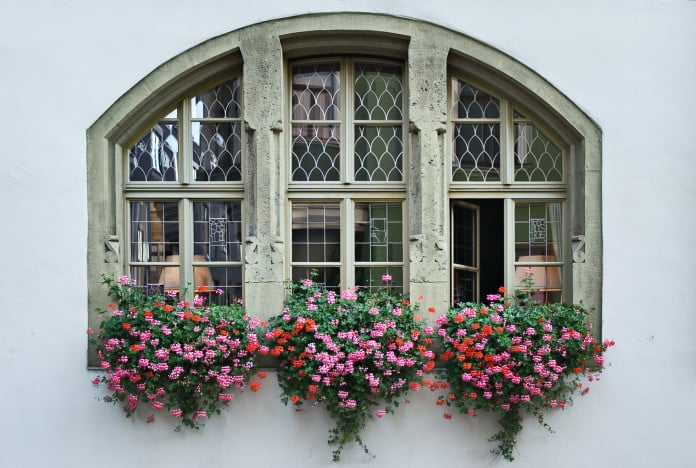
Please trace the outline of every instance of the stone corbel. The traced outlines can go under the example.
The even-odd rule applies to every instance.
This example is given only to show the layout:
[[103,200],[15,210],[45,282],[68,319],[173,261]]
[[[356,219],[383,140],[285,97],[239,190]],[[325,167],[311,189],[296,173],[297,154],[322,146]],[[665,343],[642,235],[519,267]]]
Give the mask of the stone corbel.
[[279,133],[283,132],[283,124],[280,120],[278,121],[270,127],[271,131],[275,134],[279,134]]
[[585,263],[585,235],[573,235],[571,238],[572,249],[573,261],[575,263]]
[[424,256],[423,253],[423,244],[421,235],[412,235],[409,240],[410,243],[409,252],[410,261],[414,263],[422,262]]
[[256,236],[248,236],[245,241],[245,253],[244,257],[245,263],[250,265],[258,263],[258,259],[259,255],[258,250],[258,240]]
[[120,253],[120,241],[117,235],[106,235],[104,242],[104,253],[105,263],[116,263],[119,261]]
[[276,264],[283,264],[284,248],[284,240],[280,237],[276,237],[271,244],[271,263]]

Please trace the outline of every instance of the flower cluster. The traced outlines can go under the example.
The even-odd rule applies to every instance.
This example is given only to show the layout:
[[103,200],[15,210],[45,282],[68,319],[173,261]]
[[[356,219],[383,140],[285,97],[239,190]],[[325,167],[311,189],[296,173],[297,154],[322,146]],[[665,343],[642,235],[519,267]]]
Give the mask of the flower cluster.
[[[410,390],[417,390],[423,383],[423,376],[434,367],[434,353],[426,347],[430,342],[418,317],[413,314],[418,309],[407,301],[390,294],[388,286],[370,294],[357,288],[338,292],[320,289],[310,278],[294,285],[281,314],[269,320],[269,327],[265,337],[271,354],[279,359],[278,379],[282,390],[282,400],[295,406],[298,411],[306,401],[315,404],[323,402],[336,424],[330,433],[329,444],[337,446],[332,456],[337,462],[345,444],[354,441],[369,453],[359,436],[368,418],[374,415],[381,417],[399,405],[399,398]],[[391,278],[386,274],[383,279],[387,285]]]
[[[444,382],[435,382],[433,386],[447,389],[447,394],[439,398],[438,405],[452,406],[469,415],[475,415],[478,409],[500,413],[501,430],[490,439],[499,445],[495,452],[512,461],[516,434],[522,429],[521,410],[534,414],[542,425],[550,429],[543,421],[542,410],[550,408],[567,406],[572,394],[579,389],[583,396],[589,391],[585,381],[594,381],[604,367],[603,352],[615,343],[609,341],[599,344],[591,334],[591,325],[587,324],[587,310],[578,305],[544,304],[528,300],[530,295],[520,300],[503,297],[505,291],[501,287],[500,294],[488,295],[489,305],[467,303],[453,308],[437,319],[437,333],[442,339],[442,351],[438,357],[446,363],[439,372]],[[451,418],[451,414],[445,413],[446,418]]]
[[[93,382],[96,386],[104,382],[110,394],[103,399],[108,402],[122,402],[126,415],[131,416],[139,407],[167,411],[184,425],[197,429],[205,418],[220,412],[220,407],[233,400],[236,391],[243,391],[249,382],[252,392],[260,388],[259,380],[250,380],[255,373],[255,354],[264,350],[257,337],[258,319],[247,316],[241,305],[202,307],[202,303],[192,306],[185,302],[176,302],[175,297],[145,296],[141,289],[126,277],[121,277],[117,282],[108,278],[104,280],[110,292],[118,301],[100,314],[102,321],[94,339],[104,375],[96,378]],[[148,422],[154,421],[154,415],[150,415]]]

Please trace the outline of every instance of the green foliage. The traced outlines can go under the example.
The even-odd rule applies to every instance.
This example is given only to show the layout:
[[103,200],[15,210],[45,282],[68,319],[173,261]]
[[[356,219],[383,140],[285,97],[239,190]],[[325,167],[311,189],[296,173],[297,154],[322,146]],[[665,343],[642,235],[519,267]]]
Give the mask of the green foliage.
[[[319,289],[310,279],[293,285],[282,314],[271,318],[266,336],[270,353],[279,359],[278,380],[282,391],[281,400],[301,410],[303,403],[324,404],[336,425],[330,432],[328,443],[334,446],[333,459],[337,462],[346,443],[354,442],[370,453],[359,435],[373,413],[380,417],[392,412],[399,404],[399,399],[410,390],[417,390],[423,382],[423,375],[434,366],[432,351],[428,351],[422,324],[413,316],[417,308],[405,300],[390,293],[388,287],[369,294],[354,288],[339,293]],[[386,274],[384,279],[387,283],[390,279]]]
[[582,396],[590,390],[585,381],[595,381],[604,366],[603,353],[615,343],[609,340],[600,345],[591,333],[591,326],[587,322],[588,311],[581,306],[531,301],[529,293],[523,293],[515,299],[496,294],[488,296],[489,305],[466,303],[450,309],[447,314],[438,318],[438,333],[443,339],[440,356],[445,365],[438,371],[443,382],[435,382],[434,387],[447,388],[449,394],[438,399],[438,404],[452,406],[469,415],[475,415],[478,410],[499,413],[501,429],[490,440],[497,443],[496,453],[511,461],[516,443],[516,436],[522,428],[522,411],[533,414],[544,427],[551,429],[543,420],[543,411],[549,408],[564,408],[571,400],[572,394],[579,390]]
[[[122,403],[126,416],[131,416],[139,408],[154,410],[168,410],[171,415],[180,419],[177,429],[183,425],[198,429],[207,416],[220,413],[220,409],[235,397],[233,391],[243,391],[255,373],[254,360],[259,344],[255,331],[259,323],[247,315],[241,305],[202,307],[202,300],[196,298],[198,306],[176,301],[175,297],[147,296],[126,277],[121,277],[118,282],[106,277],[104,281],[116,301],[108,311],[100,311],[101,323],[94,340],[104,374],[93,381],[94,385],[105,384],[110,394],[103,398],[108,402]],[[251,390],[259,389],[260,384],[253,380]],[[155,421],[153,412],[147,422]]]

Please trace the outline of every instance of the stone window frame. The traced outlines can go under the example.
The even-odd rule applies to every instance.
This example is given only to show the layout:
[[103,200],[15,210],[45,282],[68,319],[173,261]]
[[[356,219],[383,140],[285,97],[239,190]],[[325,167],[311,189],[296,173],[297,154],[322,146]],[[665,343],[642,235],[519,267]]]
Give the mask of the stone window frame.
[[168,60],[126,92],[87,130],[88,249],[87,254],[87,283],[89,326],[97,327],[95,308],[108,304],[101,282],[102,275],[114,276],[125,273],[124,249],[119,246],[123,237],[123,176],[118,163],[126,144],[176,102],[191,94],[203,84],[218,81],[236,71],[242,70],[245,142],[244,197],[244,296],[251,313],[264,315],[280,309],[287,271],[285,218],[288,206],[284,92],[286,60],[295,58],[346,53],[403,60],[407,76],[409,131],[404,144],[407,157],[406,205],[408,289],[412,297],[424,296],[424,302],[444,312],[449,302],[449,195],[447,84],[451,72],[482,82],[524,108],[536,121],[541,122],[559,138],[568,152],[567,183],[568,234],[572,243],[569,301],[581,302],[594,311],[593,323],[600,323],[602,291],[601,129],[585,112],[539,74],[499,50],[456,31],[422,21],[379,14],[351,13],[329,13],[292,17],[251,25],[206,41]]

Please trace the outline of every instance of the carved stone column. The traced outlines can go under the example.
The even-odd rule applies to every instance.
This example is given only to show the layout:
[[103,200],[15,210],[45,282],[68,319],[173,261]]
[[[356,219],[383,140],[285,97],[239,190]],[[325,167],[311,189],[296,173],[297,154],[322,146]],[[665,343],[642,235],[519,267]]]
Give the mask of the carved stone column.
[[411,39],[409,47],[409,117],[410,121],[409,188],[410,293],[413,300],[423,297],[422,303],[426,306],[435,306],[438,312],[444,312],[449,303],[449,284],[447,228],[448,207],[447,202],[447,165],[445,133],[447,122],[447,62],[448,48],[428,34],[415,34]]
[[283,102],[282,51],[279,37],[267,28],[251,28],[241,35],[240,44],[244,60],[244,73],[243,78],[245,121],[247,143],[245,213],[246,232],[244,253],[245,269],[245,299],[251,313],[262,317],[277,313],[281,310],[284,293],[284,268],[282,215],[285,206],[283,169],[284,161],[282,116]]

